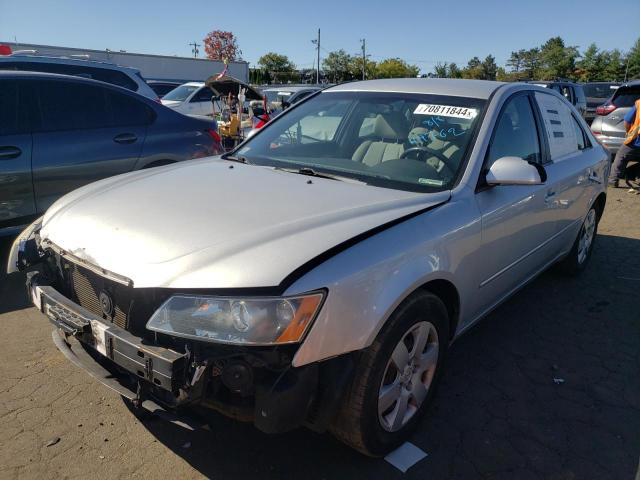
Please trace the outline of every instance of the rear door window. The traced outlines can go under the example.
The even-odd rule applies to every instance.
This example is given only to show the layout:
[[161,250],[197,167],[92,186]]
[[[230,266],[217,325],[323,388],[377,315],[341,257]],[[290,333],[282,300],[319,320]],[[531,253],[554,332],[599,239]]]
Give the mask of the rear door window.
[[107,90],[106,93],[108,102],[110,109],[110,125],[115,127],[124,126],[132,126],[147,125],[152,122],[155,115],[150,107],[143,102],[128,95],[110,90]]
[[29,133],[28,118],[28,98],[24,93],[25,84],[14,80],[4,80],[0,82],[0,136],[16,135],[20,134]]
[[579,151],[579,141],[576,127],[580,128],[572,114],[571,109],[560,99],[552,95],[540,92],[535,92],[535,97],[540,110],[548,140],[551,159],[553,161],[559,161],[565,159],[566,156]]
[[37,81],[39,115],[33,129],[42,131],[81,130],[107,127],[111,124],[110,114],[105,93],[105,89],[95,85],[88,85],[75,82],[55,81]]

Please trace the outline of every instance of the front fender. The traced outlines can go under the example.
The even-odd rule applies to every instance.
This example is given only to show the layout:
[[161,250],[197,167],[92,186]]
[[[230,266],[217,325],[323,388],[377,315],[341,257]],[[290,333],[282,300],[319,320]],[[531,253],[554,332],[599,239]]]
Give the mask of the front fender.
[[40,217],[28,226],[14,241],[10,250],[7,263],[7,274],[17,272],[23,269],[27,266],[22,264],[21,259],[24,254],[25,245],[28,240],[34,239],[36,233],[40,230],[43,221],[43,217]]
[[[480,221],[474,210],[463,207],[466,202],[451,202],[406,221],[365,240],[326,261],[293,284],[286,293],[309,291],[322,285],[329,292],[321,311],[293,360],[295,367],[368,347],[372,343],[390,316],[400,303],[419,287],[432,280],[446,280],[466,291],[473,282],[472,278],[461,278],[460,271],[469,265],[471,254],[480,237]],[[459,214],[468,210],[468,216]],[[461,314],[465,306],[461,303]]]

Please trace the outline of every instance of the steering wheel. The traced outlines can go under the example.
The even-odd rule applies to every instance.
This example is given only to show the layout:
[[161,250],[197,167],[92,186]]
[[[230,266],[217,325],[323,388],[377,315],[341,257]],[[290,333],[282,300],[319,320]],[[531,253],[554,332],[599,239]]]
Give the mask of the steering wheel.
[[442,161],[447,164],[449,160],[445,155],[440,152],[425,146],[416,146],[407,149],[401,154],[399,158],[406,158],[408,154],[415,152],[425,152],[430,154],[436,157]]

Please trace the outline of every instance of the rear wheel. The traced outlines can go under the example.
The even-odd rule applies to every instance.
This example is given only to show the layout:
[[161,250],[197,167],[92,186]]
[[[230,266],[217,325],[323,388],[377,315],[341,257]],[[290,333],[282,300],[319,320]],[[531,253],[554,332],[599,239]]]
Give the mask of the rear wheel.
[[568,275],[577,275],[585,269],[591,256],[595,242],[599,217],[595,206],[592,206],[586,216],[571,250],[565,259],[559,265],[561,271]]
[[344,399],[339,412],[331,428],[337,438],[363,453],[372,456],[384,455],[404,442],[417,425],[431,398],[442,368],[449,341],[448,317],[445,306],[439,298],[429,292],[415,292],[396,311],[371,346],[364,351],[357,367],[355,377]]

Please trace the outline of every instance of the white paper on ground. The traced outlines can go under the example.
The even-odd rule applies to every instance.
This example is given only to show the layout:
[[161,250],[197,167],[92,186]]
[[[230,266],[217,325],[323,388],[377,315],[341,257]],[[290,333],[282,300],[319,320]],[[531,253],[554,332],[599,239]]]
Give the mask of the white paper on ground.
[[404,473],[415,464],[427,456],[425,452],[410,442],[406,442],[385,457],[385,460],[396,468]]

